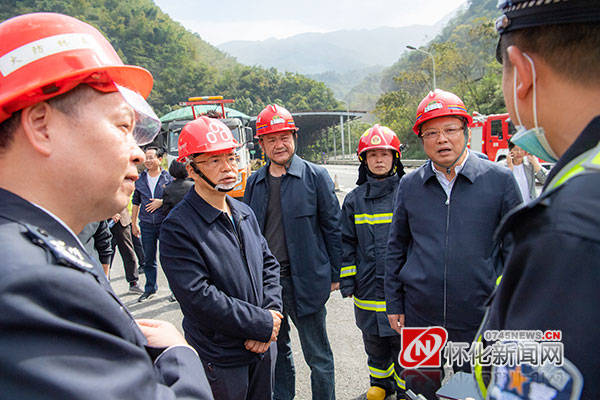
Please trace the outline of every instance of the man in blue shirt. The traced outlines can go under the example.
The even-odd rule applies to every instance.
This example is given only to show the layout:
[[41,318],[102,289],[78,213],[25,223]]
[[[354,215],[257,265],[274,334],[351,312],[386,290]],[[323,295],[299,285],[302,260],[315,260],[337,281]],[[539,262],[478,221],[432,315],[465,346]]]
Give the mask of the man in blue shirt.
[[145,152],[146,158],[144,163],[147,169],[140,176],[135,185],[135,189],[132,201],[132,233],[136,236],[141,236],[144,253],[143,270],[146,277],[146,282],[143,294],[139,297],[138,302],[142,302],[152,297],[158,289],[157,280],[157,260],[156,256],[160,225],[165,216],[162,206],[162,198],[165,186],[173,180],[169,173],[161,167],[163,152],[155,147],[148,147]]
[[[484,313],[484,306],[502,272],[502,265],[499,252],[493,245],[493,234],[504,215],[521,202],[520,192],[510,170],[468,152],[467,145],[470,133],[468,127],[471,118],[460,98],[451,93],[437,89],[425,97],[419,105],[413,130],[421,140],[429,161],[413,172],[404,176],[399,184],[394,203],[394,213],[388,241],[385,278],[385,295],[388,318],[392,328],[401,334],[401,327],[417,327],[440,326],[447,330],[449,342],[472,342]],[[412,383],[406,378],[407,389]]]

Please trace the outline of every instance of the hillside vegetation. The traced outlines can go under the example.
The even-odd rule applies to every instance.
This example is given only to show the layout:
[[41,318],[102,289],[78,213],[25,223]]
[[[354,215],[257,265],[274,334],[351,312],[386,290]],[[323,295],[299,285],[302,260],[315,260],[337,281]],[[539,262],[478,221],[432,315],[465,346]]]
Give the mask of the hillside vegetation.
[[267,104],[277,102],[294,111],[329,110],[340,107],[331,90],[321,83],[295,73],[281,73],[274,69],[242,66],[234,59],[204,41],[196,34],[190,32],[163,12],[150,0],[2,0],[0,11],[0,21],[25,13],[36,12],[58,12],[78,18],[93,25],[106,35],[125,63],[139,65],[149,69],[155,78],[155,85],[149,100],[159,116],[176,108],[176,104],[190,96],[221,94],[236,99],[235,108],[249,115],[255,115]]

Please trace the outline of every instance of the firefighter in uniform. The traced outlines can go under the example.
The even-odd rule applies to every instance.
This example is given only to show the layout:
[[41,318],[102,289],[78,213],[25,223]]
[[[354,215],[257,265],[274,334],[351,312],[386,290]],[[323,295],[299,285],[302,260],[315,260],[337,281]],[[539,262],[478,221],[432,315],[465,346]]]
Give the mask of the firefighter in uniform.
[[276,345],[270,346],[277,338],[282,316],[281,287],[279,283],[279,266],[260,231],[255,215],[247,205],[226,195],[236,186],[238,170],[235,149],[239,146],[228,127],[219,120],[203,116],[183,126],[178,142],[179,161],[186,161],[189,175],[195,182],[193,187],[162,223],[159,242],[161,263],[173,292],[180,304],[184,315],[183,328],[190,344],[198,351],[216,399],[229,400],[271,400]]
[[[517,366],[498,366],[492,368],[487,395],[489,399],[598,399],[600,395],[600,374],[598,355],[598,338],[600,331],[600,185],[600,53],[600,3],[595,0],[536,2],[514,0],[498,2],[503,14],[495,23],[500,35],[497,54],[503,65],[503,90],[508,112],[518,128],[511,140],[526,151],[548,161],[557,161],[549,174],[540,197],[516,210],[505,219],[498,233],[498,239],[513,235],[515,247],[507,261],[502,279],[495,292],[487,318],[483,325],[485,330],[561,330],[564,353],[561,364],[529,361]],[[477,368],[476,378],[484,393],[487,382]]]
[[344,297],[353,296],[356,324],[362,332],[369,370],[371,386],[367,393],[367,400],[383,400],[386,396],[395,392],[402,396],[405,389],[397,361],[400,344],[400,336],[390,327],[386,314],[383,281],[385,270],[385,256],[389,227],[392,219],[393,207],[393,197],[399,181],[404,173],[403,166],[401,162],[400,141],[393,131],[383,126],[375,125],[361,135],[357,152],[360,161],[358,187],[352,190],[345,198],[342,209],[342,239],[343,261],[340,276],[340,291]]
[[97,29],[72,17],[49,12],[18,16],[0,23],[0,253],[2,257],[0,293],[0,375],[2,379],[1,397],[13,399],[213,399],[202,366],[194,351],[171,324],[152,320],[135,320],[112,290],[99,262],[89,255],[75,235],[89,222],[107,219],[126,206],[138,175],[135,165],[143,161],[144,156],[138,145],[150,143],[159,131],[160,122],[144,99],[151,92],[152,75],[141,67],[124,65],[110,44]]

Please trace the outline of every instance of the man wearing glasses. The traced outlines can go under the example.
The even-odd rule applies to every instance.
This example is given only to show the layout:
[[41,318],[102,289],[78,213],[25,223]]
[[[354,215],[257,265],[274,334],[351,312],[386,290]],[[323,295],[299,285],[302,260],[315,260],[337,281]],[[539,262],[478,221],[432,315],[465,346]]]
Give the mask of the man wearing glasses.
[[[484,312],[484,303],[491,293],[502,270],[501,254],[506,248],[494,248],[492,238],[495,230],[504,215],[521,202],[521,196],[515,180],[509,170],[470,153],[466,146],[471,135],[467,125],[473,120],[460,98],[453,94],[438,89],[428,94],[419,105],[413,131],[420,137],[429,161],[415,171],[405,176],[400,182],[394,204],[394,212],[388,243],[385,280],[386,311],[392,328],[401,334],[401,327],[442,326],[448,331],[448,341],[472,342]],[[411,378],[407,377],[407,388],[411,388]]]
[[282,316],[281,287],[279,283],[279,265],[269,249],[252,210],[246,205],[228,196],[228,192],[236,185],[238,159],[235,150],[239,145],[227,127],[221,121],[203,116],[185,125],[179,137],[179,161],[186,161],[189,176],[194,180],[194,186],[172,210],[162,224],[159,243],[161,263],[173,292],[180,304],[184,316],[183,327],[187,340],[197,351],[202,361],[215,398],[225,400],[270,400],[272,391],[272,370],[275,347],[271,345],[277,338]]

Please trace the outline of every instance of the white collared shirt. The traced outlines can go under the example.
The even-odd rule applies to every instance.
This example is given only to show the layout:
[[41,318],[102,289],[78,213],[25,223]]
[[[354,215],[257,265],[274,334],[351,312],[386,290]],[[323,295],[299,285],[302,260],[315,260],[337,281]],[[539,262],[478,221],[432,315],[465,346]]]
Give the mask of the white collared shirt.
[[438,181],[444,190],[447,196],[446,205],[448,205],[450,200],[451,192],[457,176],[464,166],[469,156],[469,152],[467,148],[466,155],[462,163],[454,167],[455,174],[452,180],[448,180],[444,172],[440,171],[435,167],[433,161],[431,164],[432,169]]

